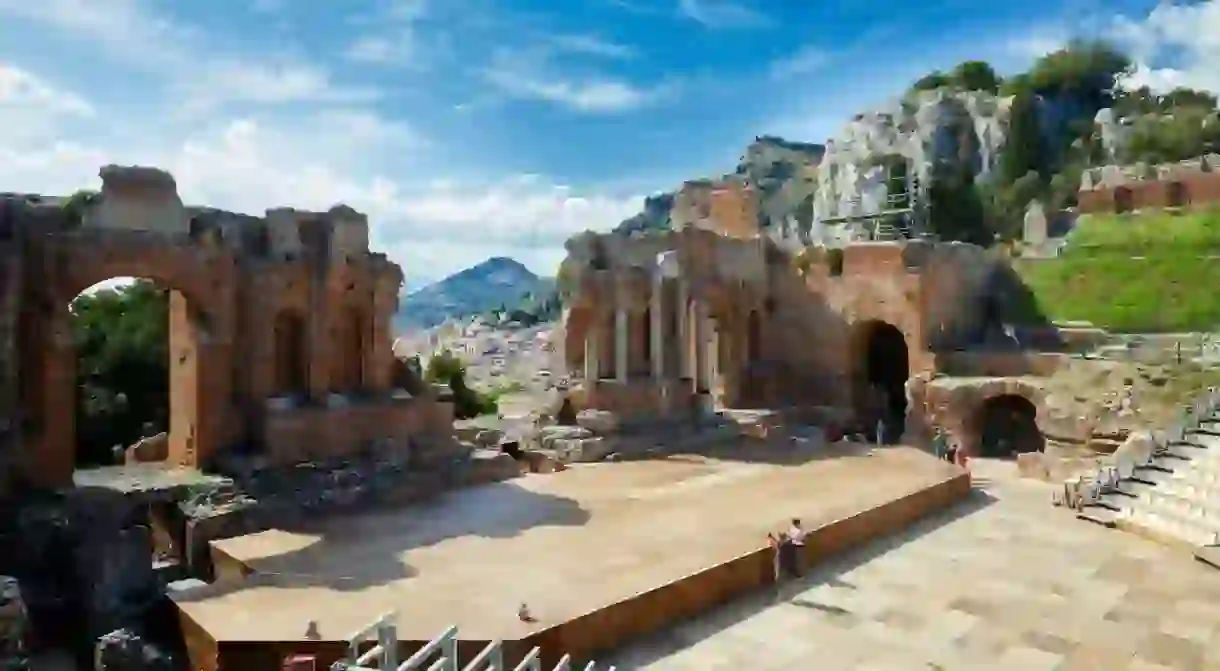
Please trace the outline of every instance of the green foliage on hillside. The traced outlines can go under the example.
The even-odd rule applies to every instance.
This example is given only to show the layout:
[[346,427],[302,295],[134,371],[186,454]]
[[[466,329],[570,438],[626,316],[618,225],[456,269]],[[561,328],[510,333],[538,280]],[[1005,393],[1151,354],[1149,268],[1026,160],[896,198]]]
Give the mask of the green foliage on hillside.
[[140,281],[128,286],[81,295],[71,305],[73,331],[77,349],[77,462],[81,465],[111,464],[114,446],[127,446],[148,434],[147,428],[154,432],[167,430],[169,406],[168,365],[168,292],[150,282]]
[[466,382],[466,368],[463,362],[449,350],[442,350],[429,360],[425,374],[425,378],[428,382],[447,385],[453,393],[454,413],[456,419],[468,419],[498,412],[497,398],[482,394],[476,390],[469,387]]
[[[998,157],[998,173],[985,184],[963,186],[963,178],[954,171],[934,170],[930,196],[932,229],[946,239],[969,241],[1016,238],[1020,234],[1024,212],[1032,200],[1038,199],[1055,209],[1074,205],[1083,171],[1106,160],[1094,119],[1098,111],[1109,106],[1119,118],[1136,117],[1125,153],[1115,158],[1124,163],[1177,161],[1220,150],[1220,124],[1214,95],[1181,87],[1159,97],[1145,88],[1128,91],[1120,86],[1132,63],[1126,55],[1105,42],[1075,42],[1036,61],[1028,71],[1000,80],[986,64],[968,60],[947,73],[933,72],[914,83],[913,91],[946,87],[958,91],[992,91],[998,88],[1003,95],[1012,96],[1006,142]],[[1040,107],[1053,104],[1066,115],[1057,128],[1040,128]]]
[[1053,320],[1086,320],[1098,326],[1120,332],[1160,332],[1209,331],[1220,327],[1220,293],[1206,289],[1220,284],[1220,209],[1176,215],[1167,213],[1089,217],[1077,228],[1061,258],[1017,261],[1017,271],[1035,296],[1039,309]]

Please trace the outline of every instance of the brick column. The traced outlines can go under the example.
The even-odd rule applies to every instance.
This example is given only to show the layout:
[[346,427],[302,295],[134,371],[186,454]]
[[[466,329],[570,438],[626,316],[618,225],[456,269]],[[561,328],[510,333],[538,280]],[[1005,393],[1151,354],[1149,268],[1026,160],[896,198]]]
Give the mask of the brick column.
[[615,314],[615,364],[617,380],[621,383],[627,382],[629,374],[629,315],[626,309],[620,305],[616,305]]
[[662,381],[665,376],[665,359],[664,355],[665,339],[663,331],[666,323],[663,310],[664,306],[663,296],[664,286],[664,278],[659,269],[654,274],[650,311],[650,336],[651,340],[650,347],[652,362],[652,375],[655,381]]

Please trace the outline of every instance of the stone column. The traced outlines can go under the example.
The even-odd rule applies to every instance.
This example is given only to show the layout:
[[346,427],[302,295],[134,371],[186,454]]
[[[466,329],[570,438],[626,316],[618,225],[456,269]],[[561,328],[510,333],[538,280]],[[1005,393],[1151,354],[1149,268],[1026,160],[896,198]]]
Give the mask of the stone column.
[[709,391],[710,382],[707,376],[707,362],[708,358],[707,345],[707,326],[705,318],[705,305],[697,299],[692,302],[692,315],[691,319],[693,328],[692,349],[693,347],[692,360],[693,368],[692,375],[694,379],[696,391]]
[[594,384],[600,379],[600,350],[599,343],[602,320],[601,316],[595,312],[586,331],[584,343],[584,377],[586,386]]
[[679,343],[678,352],[678,377],[683,378],[692,377],[690,370],[690,349],[689,307],[688,302],[689,290],[688,281],[680,276],[677,283],[677,295],[675,308],[678,318],[678,325],[677,342]]
[[615,318],[615,365],[617,380],[621,383],[627,382],[629,373],[629,346],[630,342],[629,333],[629,314],[624,306],[616,305]]
[[664,284],[664,277],[659,271],[655,273],[650,308],[650,346],[653,379],[658,382],[665,378],[665,359],[664,355],[665,341],[664,327],[666,323],[663,310],[664,304],[663,298]]

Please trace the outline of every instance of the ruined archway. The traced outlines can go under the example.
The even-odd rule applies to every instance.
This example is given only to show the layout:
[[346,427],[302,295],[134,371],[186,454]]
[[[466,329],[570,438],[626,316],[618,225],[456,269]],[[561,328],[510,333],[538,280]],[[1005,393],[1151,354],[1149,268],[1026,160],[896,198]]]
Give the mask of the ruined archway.
[[1044,451],[1045,439],[1037,424],[1037,409],[1034,403],[1024,396],[1017,394],[1000,394],[986,399],[979,406],[975,422],[979,432],[978,456],[993,458],[1013,458],[1019,454]]
[[1166,184],[1166,207],[1184,207],[1187,203],[1187,197],[1185,185],[1179,181],[1173,181]]
[[[199,305],[161,275],[115,275],[64,298],[53,299],[47,314],[31,318],[26,331],[51,334],[48,341],[23,343],[37,395],[24,396],[23,405],[37,435],[42,438],[36,458],[41,466],[69,472],[103,466],[150,462],[190,463],[198,448],[201,420],[201,368],[211,328]],[[163,357],[163,367],[153,370],[144,347],[155,350],[151,357]],[[35,476],[66,483],[71,476],[40,472]],[[65,296],[77,285],[67,284],[58,296]],[[114,311],[137,311],[141,314],[119,314]],[[82,371],[81,361],[90,367]]]
[[1114,191],[1114,211],[1119,214],[1129,212],[1134,209],[1134,199],[1132,190],[1128,187],[1117,187]]
[[28,268],[18,345],[22,361],[20,403],[24,447],[21,471],[31,484],[52,487],[72,486],[77,444],[76,408],[77,390],[77,353],[70,307],[73,300],[91,287],[116,278],[140,278],[153,282],[167,293],[169,414],[163,428],[168,433],[164,442],[133,451],[134,459],[164,460],[175,465],[198,466],[207,461],[224,441],[229,412],[231,363],[228,346],[232,327],[232,312],[227,300],[232,285],[230,257],[168,239],[163,240],[122,232],[110,231],[33,240],[30,253],[37,255],[42,264]]
[[[905,384],[909,376],[909,355],[905,336],[899,328],[887,322],[872,320],[858,324],[853,341],[855,376],[855,402],[858,418],[863,424],[864,431],[873,438],[888,443],[896,441],[902,436],[906,410]],[[883,435],[878,437],[879,423]]]
[[277,315],[274,322],[274,369],[273,378],[275,386],[274,392],[280,396],[297,396],[306,394],[308,385],[306,321],[303,314],[293,309],[283,309]]

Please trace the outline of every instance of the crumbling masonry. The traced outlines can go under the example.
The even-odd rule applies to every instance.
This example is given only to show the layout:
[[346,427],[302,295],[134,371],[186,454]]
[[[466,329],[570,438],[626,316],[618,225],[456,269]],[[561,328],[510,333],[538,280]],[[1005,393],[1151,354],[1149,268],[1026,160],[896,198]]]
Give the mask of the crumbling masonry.
[[107,166],[101,170],[102,190],[63,198],[8,194],[0,198],[0,411],[6,472],[40,486],[64,486],[73,483],[75,362],[68,305],[83,290],[112,277],[152,279],[170,290],[170,415],[168,461],[182,466],[205,467],[228,448],[243,446],[263,452],[272,465],[345,454],[373,441],[407,442],[412,436],[452,430],[452,406],[426,394],[415,398],[392,391],[391,321],[396,311],[402,275],[395,263],[369,250],[367,217],[341,204],[323,213],[274,208],[262,218],[183,205],[170,174],[153,168]]

